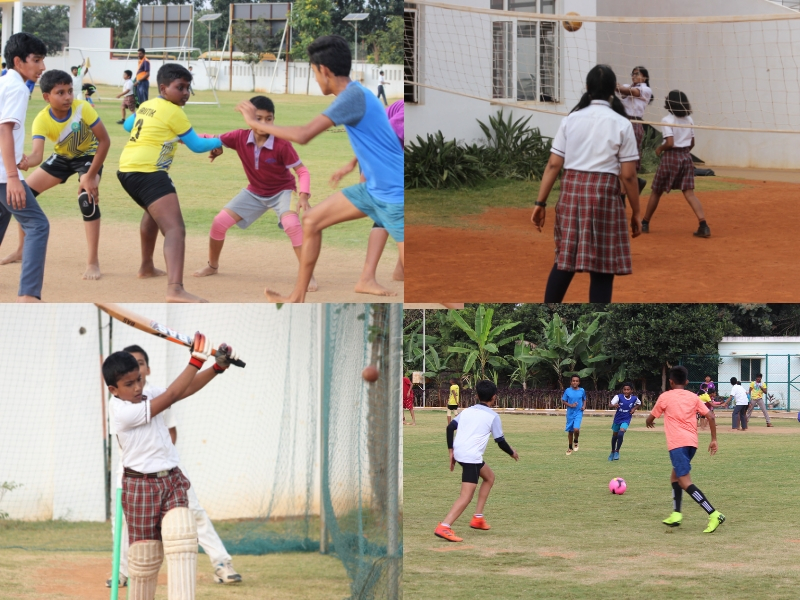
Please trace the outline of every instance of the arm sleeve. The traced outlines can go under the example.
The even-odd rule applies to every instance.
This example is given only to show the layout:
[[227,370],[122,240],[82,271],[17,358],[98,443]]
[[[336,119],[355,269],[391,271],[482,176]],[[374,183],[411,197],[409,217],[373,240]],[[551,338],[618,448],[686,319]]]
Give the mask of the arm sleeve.
[[662,120],[663,125],[662,132],[662,137],[665,138],[670,137],[674,137],[674,133],[673,129],[670,125],[670,123],[667,119],[670,117],[665,117]]
[[322,114],[326,116],[337,125],[357,126],[366,113],[366,99],[359,85],[350,84],[334,101]]
[[187,132],[179,136],[181,140],[192,152],[199,153],[207,152],[222,146],[221,140],[217,138],[200,138],[193,129],[189,129]]
[[25,92],[16,88],[0,95],[0,123],[14,122],[14,130],[24,125],[27,108],[29,95]]
[[150,422],[151,417],[150,410],[150,400],[145,400],[137,404],[120,402],[116,402],[114,407],[115,431],[118,433],[127,431]]
[[448,425],[446,430],[448,450],[453,448],[453,443],[454,433],[458,426],[458,423],[456,419],[453,419]]
[[295,167],[295,171],[298,177],[298,188],[300,193],[310,194],[310,174],[308,170],[304,165],[300,164],[299,166]]
[[126,118],[126,119],[123,125],[123,127],[126,131],[130,133],[132,131],[135,120],[136,115],[135,113],[130,115]]
[[565,157],[566,143],[566,135],[565,131],[566,125],[566,118],[561,121],[561,122],[551,146],[551,153],[561,157]]
[[504,437],[498,437],[500,438],[495,438],[495,442],[497,443],[501,450],[502,450],[511,456],[513,456],[513,450],[507,442]]

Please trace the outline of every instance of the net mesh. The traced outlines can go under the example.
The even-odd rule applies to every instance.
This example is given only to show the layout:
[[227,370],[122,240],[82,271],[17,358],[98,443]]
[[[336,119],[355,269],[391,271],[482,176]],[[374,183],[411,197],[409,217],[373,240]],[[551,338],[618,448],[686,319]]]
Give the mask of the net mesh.
[[[263,554],[288,551],[320,551],[323,520],[329,533],[321,547],[341,558],[352,581],[353,598],[396,597],[402,554],[399,497],[399,345],[400,307],[349,305],[274,306],[246,304],[211,306],[128,305],[123,306],[188,335],[200,328],[214,343],[229,342],[247,363],[246,369],[232,368],[196,394],[174,405],[181,465],[230,554]],[[148,351],[151,371],[147,381],[165,388],[186,365],[188,350],[114,321],[91,305],[58,304],[32,308],[13,305],[0,306],[0,343],[16,349],[4,364],[3,418],[0,422],[0,482],[17,486],[0,497],[0,511],[12,520],[37,521],[60,520],[53,526],[80,527],[82,521],[106,521],[111,515],[110,499],[117,484],[119,458],[116,439],[108,436],[106,395],[99,368],[103,356],[135,343]],[[29,546],[19,534],[9,544],[31,550],[95,550],[111,552],[111,534],[105,539],[72,536],[69,548],[37,538]],[[378,383],[367,385],[360,371],[372,361],[381,370]]]
[[664,99],[670,90],[679,89],[687,94],[693,110],[692,116],[698,128],[772,132],[800,132],[800,81],[797,49],[800,45],[800,13],[774,6],[775,14],[708,17],[596,17],[555,14],[555,3],[546,1],[492,1],[492,5],[518,10],[501,11],[421,1],[407,13],[406,41],[407,77],[413,85],[545,113],[568,114],[583,94],[587,72],[598,63],[611,65],[620,83],[629,83],[629,74],[635,66],[647,66],[655,99],[648,107],[643,121],[658,124],[665,114]]

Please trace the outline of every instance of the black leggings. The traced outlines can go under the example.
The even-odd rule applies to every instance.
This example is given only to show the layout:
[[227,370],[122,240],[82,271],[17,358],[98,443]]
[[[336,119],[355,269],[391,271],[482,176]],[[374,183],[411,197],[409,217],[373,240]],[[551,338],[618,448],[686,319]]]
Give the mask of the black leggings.
[[[558,270],[555,264],[549,276],[545,292],[544,303],[561,303],[576,272]],[[589,303],[610,303],[612,298],[614,274],[590,272]]]

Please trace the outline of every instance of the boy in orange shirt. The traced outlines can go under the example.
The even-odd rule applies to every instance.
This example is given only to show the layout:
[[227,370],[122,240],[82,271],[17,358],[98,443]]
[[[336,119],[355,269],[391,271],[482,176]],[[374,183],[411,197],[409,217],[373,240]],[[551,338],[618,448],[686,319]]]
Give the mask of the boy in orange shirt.
[[648,428],[654,428],[655,419],[665,414],[664,426],[670,458],[673,466],[671,477],[673,492],[673,513],[662,522],[671,527],[679,526],[682,520],[681,507],[682,491],[686,490],[690,495],[709,515],[709,523],[704,533],[714,532],[725,520],[725,516],[713,508],[700,490],[692,483],[690,475],[691,461],[697,450],[698,442],[696,414],[705,416],[710,427],[711,439],[708,450],[712,456],[717,452],[716,426],[714,414],[696,394],[684,389],[688,381],[688,370],[682,366],[676,366],[670,370],[669,378],[672,390],[662,393],[647,419],[646,424]]

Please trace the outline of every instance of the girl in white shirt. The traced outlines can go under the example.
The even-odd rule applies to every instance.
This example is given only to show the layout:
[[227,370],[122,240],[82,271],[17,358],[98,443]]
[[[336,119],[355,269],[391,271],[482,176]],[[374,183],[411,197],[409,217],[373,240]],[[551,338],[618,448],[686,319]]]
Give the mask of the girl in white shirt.
[[698,230],[692,235],[705,238],[710,237],[710,229],[706,222],[703,207],[694,192],[694,166],[690,152],[694,145],[694,135],[692,127],[671,127],[675,125],[694,125],[690,115],[692,111],[686,94],[678,90],[672,90],[668,96],[664,105],[670,114],[663,118],[663,144],[656,149],[656,154],[662,157],[651,186],[652,190],[642,224],[642,231],[649,234],[649,223],[658,206],[661,195],[673,189],[680,190],[696,215],[699,222]]
[[589,302],[606,303],[611,301],[614,276],[632,273],[629,235],[627,231],[625,202],[620,197],[620,179],[628,191],[633,214],[630,223],[633,238],[640,234],[640,212],[636,173],[636,164],[639,158],[634,131],[620,100],[615,96],[616,76],[608,65],[597,65],[589,73],[586,81],[587,91],[570,114],[563,119],[552,144],[551,155],[543,176],[536,205],[531,220],[540,232],[544,224],[546,200],[562,168],[561,192],[556,208],[554,235],[556,248],[555,263],[548,279],[544,303],[562,302],[575,272],[590,272],[590,279]]
[[[621,97],[622,103],[632,123],[640,158],[637,164],[637,172],[641,171],[642,146],[644,137],[644,128],[641,124],[647,105],[653,102],[652,90],[649,86],[650,80],[648,70],[642,66],[636,66],[631,73],[632,85],[618,84],[616,91]],[[640,195],[646,184],[646,180],[638,177],[639,191]]]

